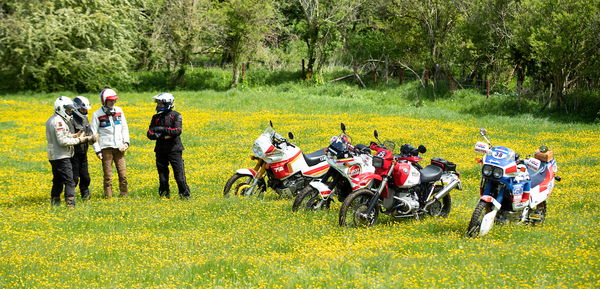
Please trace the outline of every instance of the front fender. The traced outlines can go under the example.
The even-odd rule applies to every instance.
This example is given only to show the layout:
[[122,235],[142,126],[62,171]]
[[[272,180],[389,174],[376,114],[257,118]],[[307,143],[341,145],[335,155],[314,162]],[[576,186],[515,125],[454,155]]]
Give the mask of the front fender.
[[484,195],[480,197],[480,200],[488,203],[492,203],[496,209],[497,210],[499,210],[501,207],[501,205],[496,199],[489,195]]
[[311,182],[309,185],[314,188],[320,193],[321,197],[325,199],[326,198],[331,194],[331,189],[325,184],[321,182]]
[[257,173],[255,170],[251,169],[238,169],[236,172],[237,174],[246,175],[254,177],[256,177]]

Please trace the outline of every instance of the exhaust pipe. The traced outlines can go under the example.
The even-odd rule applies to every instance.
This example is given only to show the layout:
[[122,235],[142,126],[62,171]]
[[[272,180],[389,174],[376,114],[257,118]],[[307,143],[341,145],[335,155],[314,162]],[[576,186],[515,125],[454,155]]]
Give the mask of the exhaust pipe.
[[458,178],[454,179],[439,192],[430,200],[425,204],[424,209],[426,209],[436,201],[441,199],[445,196],[453,189],[458,185],[460,184],[460,180]]

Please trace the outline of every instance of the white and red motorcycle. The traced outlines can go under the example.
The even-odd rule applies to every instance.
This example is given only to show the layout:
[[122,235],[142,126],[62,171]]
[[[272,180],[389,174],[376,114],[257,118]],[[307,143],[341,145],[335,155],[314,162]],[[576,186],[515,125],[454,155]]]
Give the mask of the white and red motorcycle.
[[367,146],[359,144],[353,147],[350,139],[346,134],[346,128],[342,122],[341,127],[342,132],[339,136],[335,136],[330,140],[330,144],[326,151],[326,159],[330,167],[326,174],[319,180],[311,182],[308,186],[297,195],[291,210],[296,211],[301,208],[309,210],[329,209],[333,197],[337,195],[339,201],[343,202],[346,197],[355,190],[366,187],[371,182],[372,178],[368,174],[374,174],[375,168],[372,164],[371,150]]
[[[253,169],[238,169],[234,175],[227,181],[223,193],[226,198],[231,195],[242,196],[262,195],[268,187],[273,189],[278,194],[285,197],[294,196],[311,182],[323,176],[329,168],[325,158],[325,150],[321,149],[308,155],[304,154],[300,148],[290,143],[273,129],[272,122],[256,140],[252,148],[253,152],[251,159],[258,162]],[[293,134],[289,133],[289,139],[293,139]]]
[[[404,218],[413,217],[417,219],[426,214],[438,217],[447,217],[451,208],[451,202],[450,191],[455,188],[462,189],[461,182],[455,164],[442,158],[435,158],[431,160],[431,164],[423,168],[417,163],[423,159],[418,154],[426,152],[426,148],[421,145],[418,149],[406,144],[401,147],[401,154],[393,156],[393,143],[380,145],[373,142],[369,147],[378,153],[373,159],[373,164],[376,170],[372,177],[373,184],[366,188],[357,190],[347,197],[340,208],[339,221],[339,226],[373,226],[378,219],[379,211],[395,218]],[[377,130],[373,134],[379,142]]]
[[486,155],[480,161],[482,165],[482,178],[480,186],[480,199],[473,213],[467,229],[467,236],[474,237],[487,234],[495,222],[502,221],[518,220],[524,223],[533,225],[543,223],[546,217],[546,202],[554,187],[554,182],[562,179],[554,174],[558,171],[556,160],[553,156],[553,152],[548,150],[547,146],[541,146],[532,158],[520,159],[518,154],[510,148],[503,146],[493,146],[487,137],[486,130],[482,128],[479,132],[487,142],[476,142],[475,151]]

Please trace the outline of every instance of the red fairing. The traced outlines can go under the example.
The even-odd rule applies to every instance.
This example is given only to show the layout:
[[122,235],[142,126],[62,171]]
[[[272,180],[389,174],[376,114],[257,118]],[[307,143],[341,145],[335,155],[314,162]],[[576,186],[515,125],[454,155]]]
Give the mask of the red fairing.
[[411,163],[404,162],[401,162],[397,163],[392,174],[393,176],[394,182],[397,186],[401,186],[405,183],[409,176],[412,167]]
[[412,163],[417,163],[421,161],[423,159],[419,156],[413,156],[411,157],[404,157],[397,159],[400,160],[404,160],[408,161]]
[[393,158],[393,152],[390,150],[384,149],[376,145],[371,145],[370,147],[371,149],[376,151],[376,156],[384,159],[383,167],[381,168],[376,168],[376,173],[380,175],[384,175],[387,174],[388,170],[391,165]]
[[517,165],[506,168],[505,172],[506,174],[513,173],[517,172],[517,168],[516,166]]
[[352,179],[352,182],[353,190],[358,189],[358,188],[367,186],[369,182],[371,182],[373,179],[381,181],[382,177],[378,174],[372,173],[368,172],[370,173],[363,173]]
[[275,148],[272,144],[266,151],[265,153],[269,153],[273,151]]
[[[283,179],[287,177],[293,173],[288,165],[291,161],[296,159],[301,153],[301,151],[289,159],[280,162],[269,164],[270,165],[268,167],[272,170],[274,174],[277,179]],[[270,147],[273,148],[273,146]]]
[[540,189],[539,191],[542,192],[548,189],[548,186],[551,181],[554,177],[554,173],[551,167],[548,167],[545,178],[539,185]]

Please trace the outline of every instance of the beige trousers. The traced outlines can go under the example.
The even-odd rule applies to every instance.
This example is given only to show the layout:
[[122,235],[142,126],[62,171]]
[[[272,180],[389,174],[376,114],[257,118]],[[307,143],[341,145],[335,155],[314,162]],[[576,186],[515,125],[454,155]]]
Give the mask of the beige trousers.
[[101,150],[102,154],[102,162],[104,177],[104,198],[112,198],[112,166],[113,160],[116,167],[119,180],[119,185],[120,195],[118,196],[125,197],[128,195],[127,183],[126,170],[126,165],[124,153],[117,149],[111,148],[106,148]]

